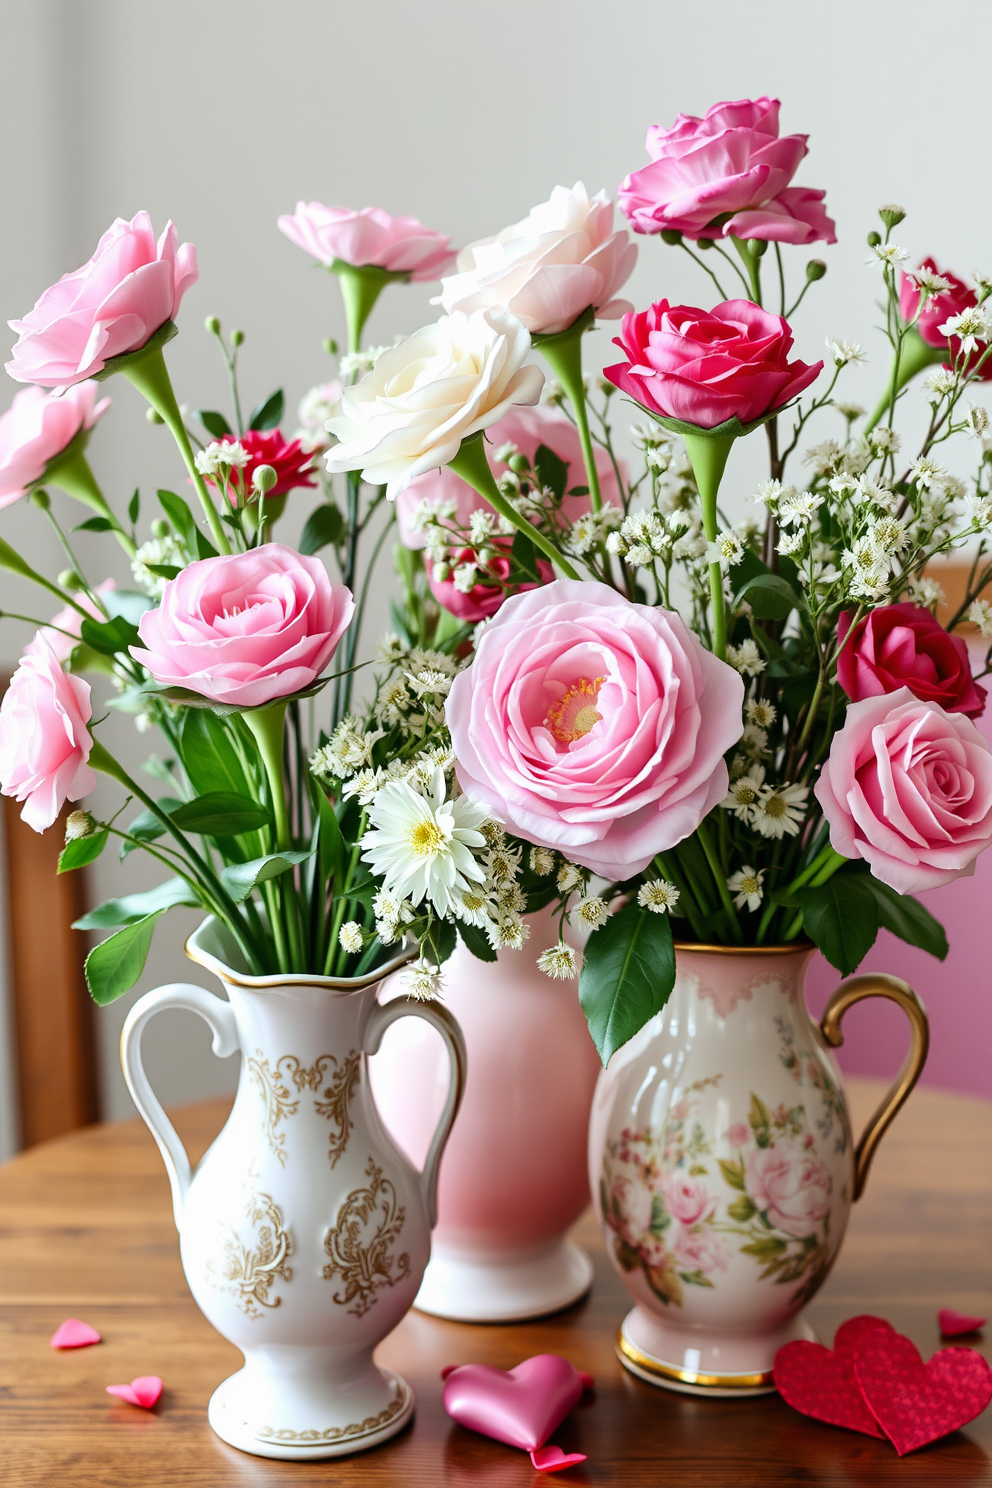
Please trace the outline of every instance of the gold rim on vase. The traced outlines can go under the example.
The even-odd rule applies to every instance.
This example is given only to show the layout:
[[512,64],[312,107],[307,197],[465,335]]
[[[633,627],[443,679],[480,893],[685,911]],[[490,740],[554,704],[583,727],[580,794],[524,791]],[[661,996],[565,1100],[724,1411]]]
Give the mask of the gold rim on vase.
[[644,1353],[629,1341],[621,1327],[617,1332],[616,1351],[622,1363],[632,1366],[634,1372],[672,1384],[686,1386],[698,1391],[711,1390],[729,1393],[774,1389],[773,1373],[769,1371],[741,1374],[714,1374],[689,1370],[666,1364]]

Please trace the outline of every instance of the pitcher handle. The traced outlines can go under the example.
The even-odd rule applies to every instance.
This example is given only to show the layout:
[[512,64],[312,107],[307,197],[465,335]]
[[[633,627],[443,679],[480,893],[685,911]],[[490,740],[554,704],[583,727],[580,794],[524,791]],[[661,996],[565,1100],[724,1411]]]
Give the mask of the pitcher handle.
[[880,997],[893,1001],[907,1014],[911,1029],[911,1046],[900,1072],[869,1121],[855,1149],[853,1200],[859,1199],[863,1193],[869,1169],[878,1143],[915,1086],[926,1061],[929,1045],[929,1026],[925,1008],[917,993],[904,981],[894,976],[880,973],[867,973],[847,979],[831,994],[820,1022],[820,1031],[827,1044],[836,1049],[844,1043],[841,1022],[847,1010],[862,999]]
[[405,1016],[419,1016],[438,1030],[448,1050],[450,1076],[446,1101],[429,1147],[420,1176],[421,1189],[430,1228],[437,1226],[437,1195],[440,1161],[464,1094],[467,1059],[463,1035],[459,1025],[447,1008],[435,1002],[420,1002],[401,996],[374,1007],[368,1023],[364,1047],[367,1055],[372,1056],[378,1051],[385,1031],[392,1023]]
[[126,1020],[121,1034],[121,1062],[127,1086],[136,1107],[158,1145],[170,1181],[175,1221],[178,1229],[183,1205],[191,1179],[191,1166],[182,1142],[154,1092],[144,1070],[141,1058],[141,1039],[146,1023],[157,1013],[166,1009],[179,1009],[197,1013],[207,1022],[213,1033],[212,1052],[219,1057],[227,1057],[238,1050],[239,1043],[234,1012],[229,1003],[192,984],[173,983],[148,992],[135,1003]]

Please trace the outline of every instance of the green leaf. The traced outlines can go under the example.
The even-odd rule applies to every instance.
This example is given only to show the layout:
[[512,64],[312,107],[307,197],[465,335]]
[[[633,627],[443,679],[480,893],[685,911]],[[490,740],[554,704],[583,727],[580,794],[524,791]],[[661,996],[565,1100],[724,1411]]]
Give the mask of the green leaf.
[[339,884],[345,874],[349,858],[349,850],[343,836],[333,805],[318,787],[316,795],[318,818],[318,835],[317,842],[320,861],[321,879]]
[[541,578],[537,561],[537,549],[526,533],[518,531],[514,537],[511,549],[511,568],[509,578],[511,583],[541,583]]
[[280,388],[253,409],[249,421],[249,429],[254,430],[269,430],[275,428],[279,423],[283,415],[284,407],[284,394]]
[[312,852],[286,850],[280,853],[268,855],[247,862],[230,865],[223,868],[220,876],[235,902],[239,903],[246,899],[257,884],[270,880],[312,857]]
[[741,1253],[750,1255],[762,1261],[771,1261],[783,1254],[787,1249],[787,1242],[772,1236],[768,1236],[742,1246],[740,1248]]
[[135,984],[143,971],[158,915],[150,914],[114,934],[94,948],[87,957],[84,966],[87,984],[94,1001],[100,1006],[105,1006],[115,1001]]
[[95,516],[73,527],[72,531],[81,531],[104,532],[115,530],[114,523],[105,517],[99,516]]
[[757,1095],[752,1092],[751,1097],[748,1119],[750,1125],[755,1134],[767,1133],[771,1125],[771,1113],[766,1105]]
[[880,923],[879,902],[862,874],[840,870],[822,885],[797,890],[796,899],[802,911],[804,929],[830,963],[845,976],[854,972],[876,939]]
[[133,528],[138,520],[140,512],[140,490],[136,488],[129,503],[128,510],[128,519]]
[[781,620],[786,618],[793,608],[801,607],[804,603],[781,575],[769,573],[749,579],[735,595],[734,604],[738,607],[746,599],[756,618]]
[[339,545],[345,534],[345,523],[344,518],[338,506],[332,503],[323,503],[315,508],[308,518],[300,538],[299,551],[306,556],[311,556],[327,545]]
[[202,902],[186,881],[180,877],[174,877],[149,890],[106,901],[73,923],[76,930],[93,930],[133,924],[152,915],[157,915],[177,905],[196,907]]
[[459,923],[458,932],[463,942],[472,955],[483,962],[496,962],[498,958],[496,953],[485,934],[480,928],[463,923]]
[[270,825],[272,819],[268,809],[244,794],[227,791],[209,791],[180,806],[171,816],[176,825],[185,831],[214,836],[236,836]]
[[154,564],[148,563],[144,565],[150,573],[167,580],[171,580],[177,577],[183,571],[178,565],[164,564]]
[[101,854],[106,846],[109,836],[109,831],[105,828],[90,835],[70,840],[63,849],[59,858],[57,872],[61,873],[80,868],[96,860]]
[[555,452],[545,445],[539,445],[534,458],[533,467],[540,486],[550,488],[558,499],[563,498],[566,490],[569,466]]
[[217,550],[196,524],[191,509],[184,499],[171,491],[159,489],[157,493],[160,503],[191,556],[196,560],[217,555]]
[[120,618],[137,627],[143,614],[155,607],[155,601],[144,593],[122,589],[107,590],[101,598],[104,607],[111,618]]
[[743,1192],[745,1185],[743,1160],[732,1161],[725,1159],[718,1159],[718,1165],[726,1182],[733,1188]]
[[195,413],[200,422],[215,439],[221,439],[225,435],[230,436],[233,432],[226,418],[220,411],[201,409]]
[[183,716],[180,737],[180,751],[186,773],[195,792],[200,796],[213,792],[224,792],[255,799],[231,738],[231,726],[223,722],[207,709],[188,709]]
[[746,1223],[757,1213],[756,1207],[745,1193],[726,1207],[728,1215],[737,1222]]
[[84,644],[97,653],[109,656],[120,654],[128,654],[128,646],[140,644],[137,628],[122,617],[103,622],[87,618],[82,619],[81,630],[81,638]]
[[435,920],[424,938],[424,951],[426,958],[439,967],[449,958],[456,946],[458,936],[454,925],[448,922]]
[[630,1040],[666,1004],[675,981],[675,956],[669,916],[646,912],[632,900],[589,937],[585,950],[578,997],[604,1067],[614,1052]]
[[[152,842],[163,836],[167,829],[152,810],[144,810],[127,827],[126,831],[140,842]],[[159,798],[157,804],[165,814],[172,815],[183,803],[176,798],[165,796]],[[122,841],[120,855],[122,860],[137,848],[137,843]]]
[[942,925],[911,895],[901,895],[895,890],[876,879],[867,871],[859,874],[877,902],[880,925],[906,942],[922,949],[942,960],[946,958],[949,948],[946,933]]

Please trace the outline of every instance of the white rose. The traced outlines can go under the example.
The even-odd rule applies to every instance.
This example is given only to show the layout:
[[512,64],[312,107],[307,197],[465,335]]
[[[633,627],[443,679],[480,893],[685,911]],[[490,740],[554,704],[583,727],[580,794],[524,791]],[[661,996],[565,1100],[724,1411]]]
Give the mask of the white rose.
[[548,201],[534,207],[526,218],[504,229],[496,236],[470,245],[458,255],[456,274],[442,278],[442,293],[435,301],[448,312],[496,308],[516,316],[531,332],[553,334],[567,329],[591,304],[600,318],[615,319],[633,308],[630,302],[613,298],[632,272],[638,252],[625,230],[613,232],[613,204],[602,190],[590,199],[582,182],[570,189],[557,185]]
[[326,428],[340,441],[325,457],[330,473],[361,469],[364,480],[385,486],[388,499],[394,499],[416,476],[445,465],[456,456],[464,439],[496,422],[515,404],[536,405],[545,379],[537,366],[523,365],[530,350],[530,335],[514,316],[479,310],[471,316],[460,312],[442,318],[381,354],[372,370],[355,386],[343,389],[338,413],[327,421]]

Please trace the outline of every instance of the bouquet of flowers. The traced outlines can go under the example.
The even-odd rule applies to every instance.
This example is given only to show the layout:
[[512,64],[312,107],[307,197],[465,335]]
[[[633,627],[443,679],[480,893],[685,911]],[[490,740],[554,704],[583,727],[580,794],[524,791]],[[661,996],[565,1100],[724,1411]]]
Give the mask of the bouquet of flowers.
[[[634,231],[691,257],[720,297],[711,309],[659,300],[641,312],[619,297],[638,252],[605,193],[559,187],[524,219],[455,255],[417,220],[301,203],[279,228],[339,278],[350,340],[333,380],[307,394],[296,440],[280,434],[281,393],[242,420],[234,339],[208,320],[231,371],[233,422],[211,410],[186,427],[162,358],[196,262],[170,226],[156,244],[145,214],[109,229],[90,264],[51,288],[23,322],[9,371],[29,387],[0,422],[0,504],[28,494],[57,529],[71,566],[53,583],[0,543],[0,563],[57,595],[65,608],[31,642],[0,710],[0,783],[39,830],[91,789],[93,767],[114,776],[144,810],[125,825],[72,812],[63,868],[92,861],[111,838],[157,855],[174,876],[157,890],[105,903],[80,924],[114,930],[86,962],[97,1001],[120,995],[140,974],[157,917],[175,903],[198,903],[228,924],[248,967],[350,975],[376,968],[405,937],[420,943],[411,990],[430,997],[458,936],[481,958],[524,943],[530,911],[553,904],[560,936],[539,958],[550,977],[577,975],[570,925],[585,938],[578,994],[604,1062],[665,1004],[675,977],[675,942],[751,946],[810,939],[847,975],[884,928],[941,956],[943,930],[913,895],[968,873],[992,837],[992,754],[974,722],[986,703],[958,629],[967,622],[992,639],[988,415],[970,396],[992,373],[991,280],[968,285],[892,241],[906,213],[885,205],[867,251],[881,282],[889,370],[872,415],[844,398],[847,369],[865,360],[860,344],[828,338],[829,367],[795,358],[789,317],[827,269],[818,257],[790,274],[787,251],[836,240],[822,191],[790,184],[807,150],[804,135],[780,136],[776,100],[728,102],[647,132],[649,163],[623,181],[618,200]],[[150,538],[138,546],[138,497],[123,521],[105,502],[82,451],[105,406],[94,384],[119,369],[173,433],[197,500],[162,491]],[[166,794],[152,798],[93,737],[88,670],[109,673],[118,705],[165,732],[171,756],[152,768]],[[362,613],[385,527],[361,567],[372,517],[397,519],[402,588],[365,703],[352,705]],[[135,590],[87,582],[51,509],[46,484],[85,502],[132,558]],[[368,312],[387,283],[440,277],[439,320],[388,348],[362,346]],[[719,499],[735,440],[766,438],[770,472],[744,521],[731,521]],[[932,560],[964,546],[972,563],[966,595],[945,625]],[[597,319],[619,319],[618,360],[586,383],[581,337]],[[296,551],[271,537],[289,492],[321,486]],[[632,403],[638,472],[618,452],[617,413]],[[946,464],[950,440],[967,453],[968,480]],[[327,549],[338,567],[334,584],[317,554]]]

